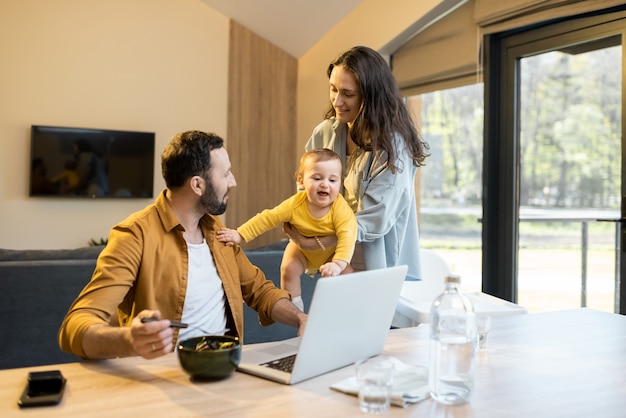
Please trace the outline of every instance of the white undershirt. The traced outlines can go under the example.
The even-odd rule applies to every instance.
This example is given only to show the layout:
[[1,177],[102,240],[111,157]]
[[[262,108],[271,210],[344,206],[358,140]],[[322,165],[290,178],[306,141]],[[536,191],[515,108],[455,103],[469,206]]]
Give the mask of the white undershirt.
[[213,334],[226,328],[225,297],[222,282],[219,277],[209,248],[204,239],[202,244],[195,244],[187,243],[188,251],[188,282],[182,317],[182,322],[190,324],[189,328],[180,329],[178,339],[182,340],[201,335]]

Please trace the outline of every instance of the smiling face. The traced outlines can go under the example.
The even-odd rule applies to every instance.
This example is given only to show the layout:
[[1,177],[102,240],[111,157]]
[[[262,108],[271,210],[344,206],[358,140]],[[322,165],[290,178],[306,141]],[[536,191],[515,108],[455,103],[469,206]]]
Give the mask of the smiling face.
[[340,158],[321,161],[316,161],[315,156],[309,156],[303,163],[301,172],[298,176],[298,182],[304,189],[307,195],[307,199],[310,207],[321,209],[326,208],[336,199],[340,189],[342,176],[342,164]]
[[330,101],[335,111],[337,120],[346,123],[351,126],[358,114],[361,108],[363,100],[361,91],[354,74],[341,65],[338,65],[333,68],[329,78],[330,97]]

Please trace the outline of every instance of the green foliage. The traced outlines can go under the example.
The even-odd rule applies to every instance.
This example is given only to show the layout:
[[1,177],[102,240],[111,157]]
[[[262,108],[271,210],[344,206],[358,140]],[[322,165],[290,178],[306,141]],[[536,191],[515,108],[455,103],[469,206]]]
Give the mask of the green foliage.
[[430,230],[435,230],[440,228],[443,230],[450,229],[454,229],[460,232],[465,232],[469,233],[478,231],[480,233],[481,226],[476,217],[472,215],[464,215],[451,213],[433,214],[428,214],[422,213],[421,218],[421,223],[424,227],[428,226]]
[[100,238],[98,242],[94,239],[90,239],[89,243],[88,241],[89,246],[103,246],[107,245],[108,241],[108,238]]
[[438,248],[457,249],[481,249],[481,224],[476,216],[468,214],[442,213],[422,213],[420,221],[420,235],[427,247],[434,246]]
[[521,205],[556,207],[569,207],[618,208],[620,191],[620,158],[615,151],[620,149],[621,109],[621,75],[613,69],[621,66],[619,48],[612,47],[576,55],[556,51],[523,59],[521,66],[521,106],[520,113]]
[[[621,45],[574,55],[556,51],[525,58],[520,63],[519,121],[520,195],[520,206],[616,209],[620,208],[621,160],[621,72],[613,70],[621,67]],[[437,91],[422,95],[421,131],[432,152],[421,172],[421,198],[451,200],[461,204],[480,203],[482,194],[483,140],[483,84],[476,84],[459,88]]]

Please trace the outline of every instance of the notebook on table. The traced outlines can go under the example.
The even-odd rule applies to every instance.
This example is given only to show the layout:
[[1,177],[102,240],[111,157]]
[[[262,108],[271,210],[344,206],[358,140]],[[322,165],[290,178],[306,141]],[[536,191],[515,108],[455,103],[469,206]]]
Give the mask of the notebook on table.
[[388,333],[408,267],[404,265],[383,269],[365,271],[321,279],[317,282],[311,302],[306,326],[302,336],[278,342],[266,344],[257,348],[243,350],[242,357],[238,370],[244,372],[285,384],[294,384],[351,364],[360,359],[378,355],[382,350]]

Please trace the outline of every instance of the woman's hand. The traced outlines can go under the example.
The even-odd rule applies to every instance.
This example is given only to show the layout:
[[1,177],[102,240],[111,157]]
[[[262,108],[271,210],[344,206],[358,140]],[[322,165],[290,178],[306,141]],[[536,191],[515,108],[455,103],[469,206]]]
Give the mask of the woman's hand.
[[306,237],[302,236],[292,224],[288,222],[284,222],[282,226],[282,230],[298,247],[303,248],[301,244],[303,239],[306,239]]
[[[306,237],[301,234],[295,227],[286,221],[282,226],[283,232],[300,248],[306,250],[314,250],[320,248],[318,242],[315,237]],[[325,248],[332,247],[336,247],[338,240],[336,235],[330,235],[326,236],[320,236],[316,238],[321,241]]]

